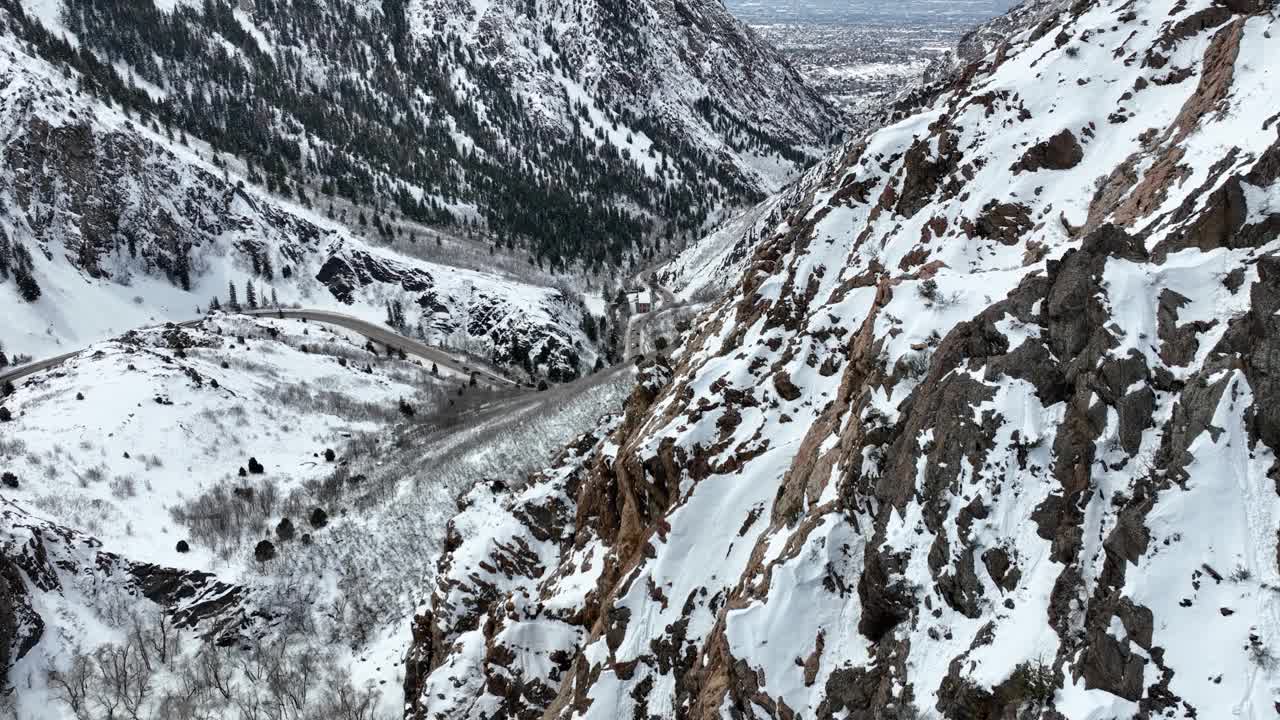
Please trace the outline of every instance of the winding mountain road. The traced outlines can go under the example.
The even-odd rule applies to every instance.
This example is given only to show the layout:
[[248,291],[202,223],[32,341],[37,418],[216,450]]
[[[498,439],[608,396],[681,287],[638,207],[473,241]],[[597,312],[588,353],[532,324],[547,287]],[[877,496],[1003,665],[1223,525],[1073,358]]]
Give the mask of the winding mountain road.
[[[336,326],[355,331],[373,341],[447,368],[467,376],[474,372],[478,380],[497,387],[520,387],[519,383],[482,369],[467,366],[445,351],[399,334],[383,326],[368,322],[356,317],[325,310],[280,308],[245,311],[239,314],[262,317],[276,317],[302,319]],[[81,351],[75,351],[0,371],[0,383],[14,381],[40,371],[56,367]],[[173,323],[181,327],[190,327],[200,323],[202,318]]]

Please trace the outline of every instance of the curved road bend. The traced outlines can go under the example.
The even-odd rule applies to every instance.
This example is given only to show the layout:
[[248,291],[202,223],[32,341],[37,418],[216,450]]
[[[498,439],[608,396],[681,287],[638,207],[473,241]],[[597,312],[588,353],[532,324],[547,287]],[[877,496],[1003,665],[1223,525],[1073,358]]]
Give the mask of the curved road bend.
[[243,314],[256,316],[294,318],[312,320],[353,330],[376,342],[435,363],[440,366],[449,368],[465,375],[475,372],[478,378],[498,386],[521,387],[518,383],[480,368],[473,368],[465,365],[440,349],[399,334],[383,326],[371,323],[349,315],[322,310],[281,308],[242,312]]
[[[453,370],[466,376],[475,371],[477,378],[496,386],[520,387],[518,383],[478,368],[469,368],[441,350],[398,334],[384,327],[350,316],[323,310],[281,308],[249,311],[240,314],[257,316],[305,319],[341,327],[355,331],[374,341]],[[0,373],[0,382],[14,381],[40,371],[58,366],[80,352],[75,351],[8,369]],[[201,319],[173,323],[178,326],[189,327],[198,324]]]

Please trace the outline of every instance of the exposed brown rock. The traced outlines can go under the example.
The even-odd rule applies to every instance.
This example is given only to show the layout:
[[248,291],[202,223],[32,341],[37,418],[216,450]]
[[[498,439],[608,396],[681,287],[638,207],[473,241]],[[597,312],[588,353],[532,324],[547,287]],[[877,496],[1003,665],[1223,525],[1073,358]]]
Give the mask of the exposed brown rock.
[[958,168],[961,157],[957,144],[959,138],[950,131],[948,119],[944,117],[934,123],[929,130],[937,137],[938,151],[936,158],[932,153],[932,141],[927,138],[918,139],[909,149],[903,159],[902,186],[894,210],[905,217],[912,217],[929,203],[935,194],[943,185],[943,181]]
[[976,234],[981,237],[996,240],[1005,245],[1013,245],[1019,242],[1033,227],[1028,208],[1024,205],[1016,203],[1002,203],[992,200],[982,208],[983,212],[977,219],[975,224]]
[[1160,354],[1162,361],[1171,366],[1186,365],[1193,359],[1199,347],[1197,336],[1210,328],[1209,322],[1199,321],[1179,326],[1177,322],[1178,310],[1190,300],[1172,290],[1166,289],[1160,294],[1157,314],[1158,324],[1158,337],[1161,341]]
[[1090,629],[1080,664],[1080,673],[1087,689],[1100,689],[1132,701],[1140,700],[1143,692],[1143,669],[1148,660],[1131,651],[1125,643],[1120,643],[1104,629]]
[[1020,159],[1010,169],[1015,174],[1022,172],[1035,172],[1041,169],[1062,170],[1073,168],[1083,159],[1083,149],[1073,133],[1069,130],[1064,129],[1047,140],[1038,143],[1027,150]]
[[996,585],[1007,591],[1011,592],[1016,588],[1022,574],[1007,551],[1002,548],[991,548],[984,552],[981,558],[991,578]]

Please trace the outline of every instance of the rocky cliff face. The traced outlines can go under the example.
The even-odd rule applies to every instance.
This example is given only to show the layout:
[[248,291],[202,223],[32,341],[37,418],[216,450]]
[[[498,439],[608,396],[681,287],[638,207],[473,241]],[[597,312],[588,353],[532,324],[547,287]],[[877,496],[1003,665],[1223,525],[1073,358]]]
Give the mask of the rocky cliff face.
[[[142,597],[168,612],[176,628],[191,631],[209,642],[225,646],[260,631],[272,620],[269,614],[255,611],[247,588],[219,581],[212,573],[134,562],[104,549],[101,540],[35,516],[8,499],[0,499],[0,668],[7,677],[11,666],[24,658],[44,637],[46,630],[66,635],[71,629],[57,617],[56,609],[68,612],[77,599],[109,606]],[[60,638],[45,643],[54,646],[67,640]]]
[[570,464],[518,490],[478,490],[488,524],[465,511],[417,618],[407,690],[410,717],[1054,718],[1272,716],[1280,696],[1280,552],[1277,310],[1280,302],[1280,120],[1268,89],[1277,75],[1275,4],[1261,2],[1083,0],[1013,32],[955,75],[922,109],[844,149],[774,203],[738,283],[689,333],[677,353],[649,368],[616,429],[570,453]]

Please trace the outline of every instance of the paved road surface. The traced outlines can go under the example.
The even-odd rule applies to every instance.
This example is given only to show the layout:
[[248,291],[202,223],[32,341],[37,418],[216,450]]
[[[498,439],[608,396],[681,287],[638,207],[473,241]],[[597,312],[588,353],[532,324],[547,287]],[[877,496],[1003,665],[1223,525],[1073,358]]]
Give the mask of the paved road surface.
[[[468,367],[444,351],[398,334],[383,326],[367,322],[355,317],[329,311],[309,309],[264,309],[242,313],[247,315],[306,319],[346,328],[355,331],[376,342],[466,375],[472,372],[477,372],[477,379],[495,386],[518,387],[518,383],[481,369]],[[40,371],[57,366],[80,351],[75,351],[0,371],[0,382],[14,381]],[[188,327],[198,324],[200,319],[174,323],[180,326]]]
[[243,314],[270,317],[298,318],[320,322],[353,330],[374,341],[437,364],[441,367],[452,369],[465,375],[475,371],[478,378],[496,386],[506,386],[519,387],[518,383],[480,368],[467,366],[443,350],[404,336],[384,326],[367,322],[355,317],[329,311],[309,309],[267,309],[247,312]]
[[69,353],[7,369],[0,373],[0,383],[7,381],[13,381],[42,370],[57,366],[80,351]]

